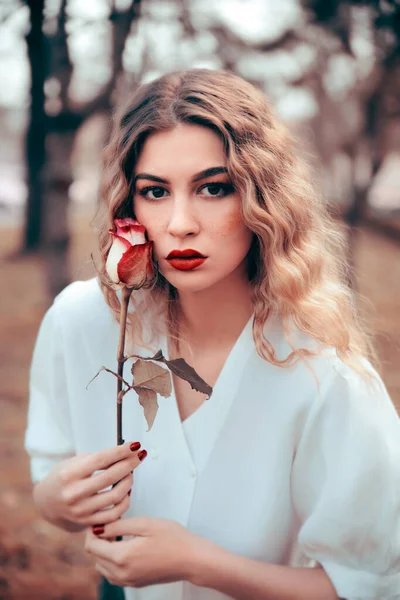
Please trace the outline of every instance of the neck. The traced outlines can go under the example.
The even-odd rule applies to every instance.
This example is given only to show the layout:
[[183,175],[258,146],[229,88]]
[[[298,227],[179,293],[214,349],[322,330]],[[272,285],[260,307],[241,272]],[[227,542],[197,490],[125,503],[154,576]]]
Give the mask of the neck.
[[222,347],[235,341],[248,321],[253,311],[250,290],[250,285],[246,276],[233,272],[231,275],[213,286],[202,291],[190,292],[179,292],[179,300],[182,317],[182,331],[183,337],[188,343],[194,352],[198,353],[208,349]]

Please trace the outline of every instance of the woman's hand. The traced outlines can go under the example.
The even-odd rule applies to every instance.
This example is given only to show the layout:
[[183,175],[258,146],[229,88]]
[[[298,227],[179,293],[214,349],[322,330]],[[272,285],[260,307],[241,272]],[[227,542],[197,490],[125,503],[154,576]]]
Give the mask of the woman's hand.
[[[138,588],[154,584],[167,583],[186,580],[194,582],[195,573],[202,553],[206,552],[214,545],[207,540],[192,533],[177,522],[164,519],[144,517],[122,519],[104,526],[104,528],[95,528],[96,536],[91,529],[86,532],[85,550],[94,557],[96,568],[111,584]],[[116,537],[121,536],[134,536],[133,539],[114,541]]]
[[[118,519],[128,509],[130,500],[129,496],[133,481],[133,471],[140,463],[146,455],[146,451],[138,452],[141,444],[137,443],[127,443],[117,447],[100,451],[95,453],[82,454],[60,462],[47,477],[36,485],[34,491],[34,499],[43,517],[55,524],[70,530],[79,530],[92,525],[109,523]],[[114,489],[103,491],[114,484]]]

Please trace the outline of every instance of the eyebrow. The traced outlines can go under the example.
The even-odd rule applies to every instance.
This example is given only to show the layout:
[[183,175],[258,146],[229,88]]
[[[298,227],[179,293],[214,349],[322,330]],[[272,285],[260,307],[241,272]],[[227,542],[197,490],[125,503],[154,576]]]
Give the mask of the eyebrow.
[[[220,174],[224,174],[228,173],[228,169],[225,167],[213,167],[202,171],[197,174],[193,177],[192,182],[197,182],[205,178]],[[145,173],[140,173],[134,177],[134,183],[138,180],[150,180],[158,183],[169,184],[168,180],[159,177],[151,174]]]

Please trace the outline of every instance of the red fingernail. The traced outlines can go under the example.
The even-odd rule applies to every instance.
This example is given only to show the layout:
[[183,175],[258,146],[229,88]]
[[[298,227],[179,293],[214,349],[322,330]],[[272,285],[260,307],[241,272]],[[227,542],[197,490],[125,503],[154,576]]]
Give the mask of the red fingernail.
[[131,488],[128,492],[128,496],[130,496],[132,491]]
[[130,450],[133,452],[139,450],[139,449],[141,446],[140,442],[134,442],[130,444]]
[[142,451],[138,453],[138,457],[141,462],[147,455],[147,451],[143,449]]
[[99,535],[104,533],[104,525],[94,525],[92,528],[92,530],[95,535]]

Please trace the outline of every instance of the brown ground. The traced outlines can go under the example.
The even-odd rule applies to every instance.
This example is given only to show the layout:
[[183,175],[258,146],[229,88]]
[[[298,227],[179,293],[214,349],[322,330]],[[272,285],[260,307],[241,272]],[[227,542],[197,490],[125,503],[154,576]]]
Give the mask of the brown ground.
[[[81,549],[82,536],[63,533],[39,518],[32,504],[28,465],[28,461],[23,449],[23,437],[26,420],[28,369],[34,342],[40,321],[47,306],[43,270],[39,258],[25,258],[12,261],[5,260],[0,264],[2,287],[0,303],[0,373],[2,385],[0,404],[0,600],[75,600],[79,599],[92,600],[96,597],[96,573]],[[369,231],[360,231],[356,254],[356,263],[360,290],[376,307],[375,325],[379,332],[377,339],[382,366],[381,372],[398,410],[400,411],[400,314],[400,246]],[[86,279],[94,273],[89,263],[92,240],[81,220],[74,225],[71,263],[74,279]],[[18,247],[19,231],[0,230],[0,251],[3,258]]]

